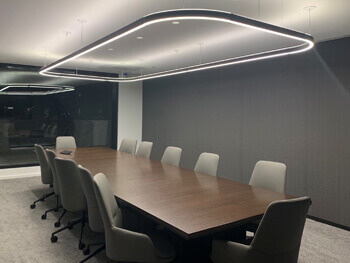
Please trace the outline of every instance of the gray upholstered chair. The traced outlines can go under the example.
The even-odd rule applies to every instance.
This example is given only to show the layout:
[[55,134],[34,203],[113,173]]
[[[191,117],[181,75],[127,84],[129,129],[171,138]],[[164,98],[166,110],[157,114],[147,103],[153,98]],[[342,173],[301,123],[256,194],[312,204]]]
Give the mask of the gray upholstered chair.
[[51,138],[55,138],[57,134],[57,125],[53,126],[52,128],[49,132],[49,137]]
[[[256,186],[254,187],[259,187],[271,190],[278,192],[284,193],[285,185],[286,169],[286,165],[282,163],[277,162],[265,161],[258,161],[255,166],[250,180],[249,185]],[[256,220],[251,222],[246,225],[246,230],[255,233],[261,220]]]
[[168,164],[176,166],[179,166],[180,161],[182,152],[182,149],[178,147],[168,146],[165,150],[161,160],[162,163]]
[[153,145],[153,143],[152,142],[144,141],[142,141],[135,155],[139,157],[150,158],[151,153]]
[[78,168],[75,162],[71,160],[56,157],[54,161],[55,163],[56,171],[60,189],[60,196],[63,208],[64,208],[64,213],[67,211],[76,213],[79,212],[82,214],[81,218],[73,221],[69,221],[67,225],[52,233],[51,238],[51,242],[55,243],[58,239],[56,234],[66,229],[72,228],[75,224],[81,223],[81,228],[79,242],[79,249],[83,249],[85,245],[82,241],[83,230],[85,226],[86,218],[87,205],[85,196],[80,180],[78,172]]
[[[60,190],[58,178],[54,160],[57,156],[55,152],[51,150],[47,149],[46,152],[47,156],[51,169],[53,177],[53,180],[54,192],[56,196],[57,200],[57,205],[58,208],[62,208],[62,206],[60,205],[58,205],[59,204]],[[54,224],[55,227],[59,227],[61,225],[61,221],[66,212],[64,210],[63,212],[56,222]]]
[[284,193],[285,188],[286,166],[285,164],[276,162],[266,161],[258,161],[255,166],[250,180],[249,185],[260,187],[278,192]]
[[250,245],[245,245],[233,242],[221,240],[214,240],[212,248],[212,258],[214,263],[226,263],[230,262],[241,263],[297,263],[301,240],[306,218],[311,202],[310,197],[303,197],[289,200],[276,201],[270,204],[263,218],[255,236]]
[[120,145],[119,150],[119,151],[131,154],[135,154],[137,144],[137,140],[133,139],[123,139]]
[[[89,226],[94,232],[99,233],[104,233],[104,227],[101,215],[97,201],[93,184],[93,177],[90,172],[90,171],[86,169],[79,165],[78,168],[79,176],[82,187],[87,201],[88,213],[88,222]],[[82,263],[99,253],[105,249],[105,243],[93,243],[87,245],[83,251],[85,255],[90,255],[79,263]],[[91,255],[90,252],[90,246],[100,245],[100,247],[95,250]]]
[[73,149],[77,148],[75,138],[72,136],[58,136],[56,139],[56,149],[68,149],[73,148]]
[[106,178],[104,174],[100,173],[94,176],[94,188],[101,213],[105,229],[106,251],[108,257],[112,260],[118,261],[139,262],[170,262],[175,258],[176,254],[174,247],[165,239],[160,234],[148,235],[131,231],[123,228],[123,220],[121,211],[118,206]]
[[[45,151],[41,145],[35,144],[34,146],[38,161],[40,166],[41,174],[41,180],[43,184],[48,185],[52,187],[53,182],[53,178],[51,170]],[[52,193],[44,194],[42,197],[35,201],[30,206],[31,209],[34,209],[36,207],[36,203],[40,201],[44,201],[47,198],[54,195],[54,192],[50,192]]]
[[199,157],[195,166],[194,171],[198,172],[203,173],[209,174],[213,176],[216,176],[218,168],[219,160],[220,159],[219,155],[211,153],[203,152],[205,153],[201,153]]
[[47,218],[47,213],[51,212],[55,211],[53,212],[59,211],[57,210],[63,206],[59,205],[59,185],[56,172],[56,169],[54,165],[54,159],[56,156],[55,152],[54,152],[50,150],[46,149],[46,154],[51,171],[53,179],[53,185],[54,193],[56,197],[56,205],[55,207],[44,212],[44,213],[41,218],[44,220]]

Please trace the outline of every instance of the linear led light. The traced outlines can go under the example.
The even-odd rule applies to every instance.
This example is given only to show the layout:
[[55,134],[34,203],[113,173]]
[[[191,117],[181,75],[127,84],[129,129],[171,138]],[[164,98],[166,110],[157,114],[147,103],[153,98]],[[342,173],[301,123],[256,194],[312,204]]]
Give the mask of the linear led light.
[[[312,36],[307,34],[280,27],[259,21],[222,11],[198,9],[182,9],[178,10],[172,10],[155,13],[146,16],[87,46],[63,58],[40,69],[39,73],[46,76],[88,80],[118,82],[127,82],[144,80],[174,75],[213,68],[255,61],[300,53],[310,50],[314,47],[314,40]],[[263,52],[206,63],[170,70],[154,73],[131,77],[123,77],[99,76],[69,73],[56,72],[52,70],[70,61],[130,34],[153,24],[169,21],[178,21],[180,20],[195,20],[216,21],[225,23],[229,23],[247,28],[280,36],[289,39],[300,41],[300,44],[294,46]]]
[[[45,85],[35,84],[31,85],[17,84],[13,84],[0,89],[0,95],[18,95],[25,96],[46,95],[56,94],[60,93],[74,91],[74,87],[70,86],[59,86]],[[30,88],[41,89],[51,89],[48,91],[6,91],[11,89],[12,88],[25,88],[32,89]]]

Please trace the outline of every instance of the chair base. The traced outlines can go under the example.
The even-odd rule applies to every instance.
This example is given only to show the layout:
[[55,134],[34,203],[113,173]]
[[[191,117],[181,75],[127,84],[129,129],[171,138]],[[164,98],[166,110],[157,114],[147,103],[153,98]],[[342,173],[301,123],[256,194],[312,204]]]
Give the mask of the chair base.
[[[86,257],[78,263],[82,263],[85,262],[91,258],[98,254],[104,250],[105,250],[106,246],[105,248],[105,244],[102,245],[102,246],[96,249],[93,253]],[[87,247],[94,245],[96,244],[91,244]],[[84,253],[85,255],[85,250]]]
[[44,220],[47,218],[47,214],[50,212],[56,212],[61,208],[63,207],[60,205],[59,204],[59,198],[56,194],[56,206],[53,208],[46,211],[45,212],[42,216],[41,219]]
[[[71,221],[68,222],[66,226],[63,227],[52,233],[51,238],[51,242],[53,243],[57,242],[58,238],[56,235],[57,234],[67,229],[72,229],[74,225],[76,225],[80,223],[82,224],[81,227],[79,242],[78,247],[81,250],[85,248],[85,244],[82,242],[83,232],[85,226],[86,220],[86,213],[84,210],[82,213],[82,217],[78,219]],[[66,210],[64,210],[64,211],[59,220],[60,220],[62,216],[66,213]],[[55,225],[57,223],[56,221]]]
[[48,194],[44,194],[42,197],[35,201],[30,206],[31,209],[35,209],[37,201],[38,202],[42,202],[49,197],[54,195],[56,193],[52,192]]

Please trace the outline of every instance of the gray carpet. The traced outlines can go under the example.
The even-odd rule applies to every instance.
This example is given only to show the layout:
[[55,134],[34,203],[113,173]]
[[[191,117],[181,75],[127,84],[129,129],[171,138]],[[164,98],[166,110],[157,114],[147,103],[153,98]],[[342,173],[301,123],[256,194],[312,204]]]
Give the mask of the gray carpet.
[[[77,229],[63,231],[62,233],[58,234],[58,242],[53,244],[50,241],[51,232],[56,229],[53,225],[60,213],[50,213],[45,221],[40,220],[41,215],[45,210],[54,206],[54,199],[52,198],[42,203],[38,203],[37,208],[32,211],[29,207],[32,201],[44,193],[48,192],[48,188],[42,185],[39,177],[18,179],[0,180],[0,262],[12,263],[46,263],[79,262],[83,257],[82,252],[77,249],[79,230]],[[299,261],[301,263],[343,263],[350,262],[350,232],[333,227],[310,220],[307,220],[301,247]],[[107,259],[104,251],[97,256],[89,260],[90,263],[99,263],[112,262]],[[91,231],[87,231],[84,241],[90,242],[101,240],[102,236],[97,236]],[[78,216],[79,215],[71,215],[66,217],[63,223]]]

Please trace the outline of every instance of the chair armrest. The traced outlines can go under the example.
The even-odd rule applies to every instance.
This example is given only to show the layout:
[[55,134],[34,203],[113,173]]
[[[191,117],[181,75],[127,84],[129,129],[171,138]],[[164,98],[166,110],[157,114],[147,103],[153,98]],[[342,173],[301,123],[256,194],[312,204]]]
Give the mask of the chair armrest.
[[215,240],[213,241],[212,250],[212,259],[214,263],[225,263],[234,262],[241,263],[246,262],[247,255],[250,248],[251,247],[243,244],[222,240]]
[[122,259],[120,260],[126,259],[133,262],[142,262],[146,260],[152,262],[156,259],[156,253],[155,248],[152,241],[149,236],[143,234],[120,228],[114,227],[112,229],[112,233],[115,244],[118,246],[118,253]]

